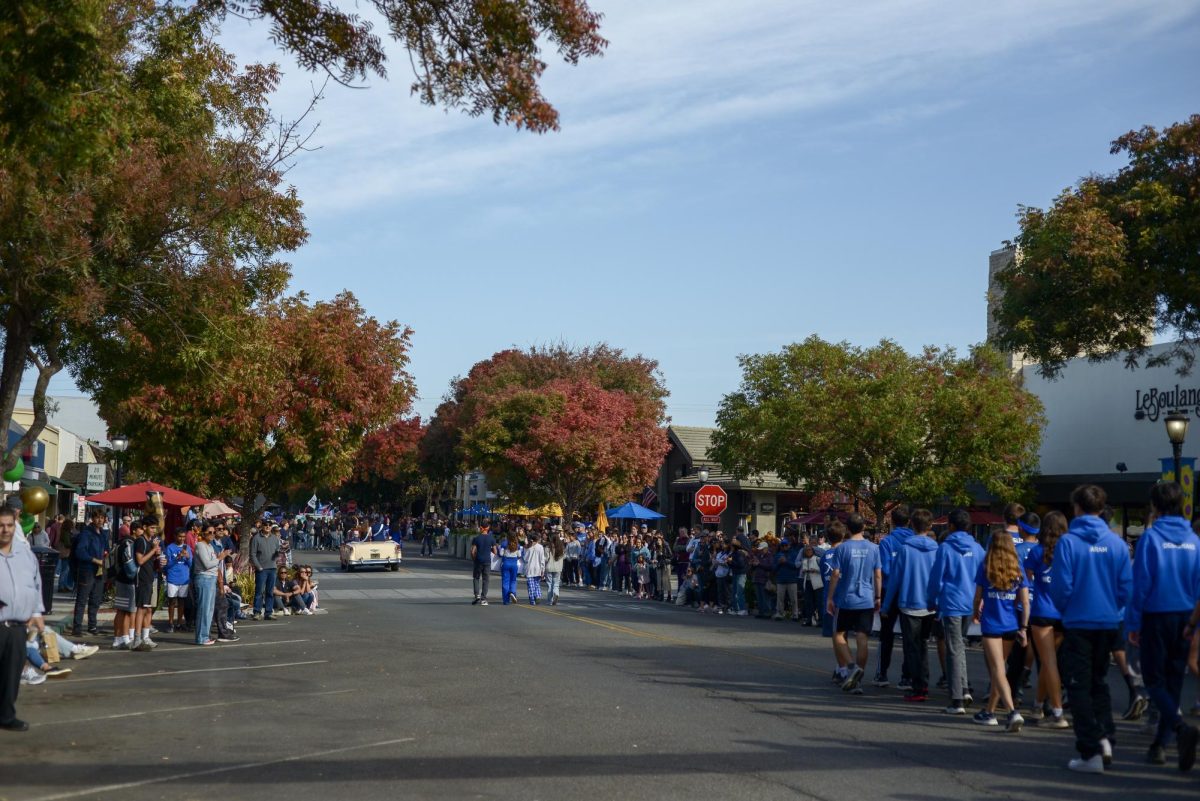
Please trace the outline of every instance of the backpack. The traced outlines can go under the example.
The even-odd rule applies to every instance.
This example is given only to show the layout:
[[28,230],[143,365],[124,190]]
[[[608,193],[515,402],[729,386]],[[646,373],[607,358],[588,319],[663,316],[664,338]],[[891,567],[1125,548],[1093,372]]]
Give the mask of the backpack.
[[116,560],[116,567],[118,574],[128,580],[132,580],[136,578],[138,571],[138,567],[134,554],[133,541],[129,538],[123,539],[117,549]]

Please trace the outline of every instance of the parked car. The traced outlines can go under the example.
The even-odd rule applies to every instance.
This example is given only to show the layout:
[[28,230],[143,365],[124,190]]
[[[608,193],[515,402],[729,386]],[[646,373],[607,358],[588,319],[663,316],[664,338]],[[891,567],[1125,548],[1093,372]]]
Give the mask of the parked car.
[[343,544],[340,549],[340,563],[343,570],[348,571],[353,571],[361,567],[378,567],[395,571],[399,571],[402,555],[401,546],[391,539],[382,541],[350,541]]

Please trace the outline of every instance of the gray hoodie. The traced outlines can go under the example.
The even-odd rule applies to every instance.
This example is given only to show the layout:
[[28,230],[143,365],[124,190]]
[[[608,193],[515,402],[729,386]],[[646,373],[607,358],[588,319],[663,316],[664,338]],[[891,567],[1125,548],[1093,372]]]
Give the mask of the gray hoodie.
[[260,533],[253,536],[250,545],[250,561],[255,570],[273,569],[277,567],[276,560],[281,546],[280,537],[275,534]]

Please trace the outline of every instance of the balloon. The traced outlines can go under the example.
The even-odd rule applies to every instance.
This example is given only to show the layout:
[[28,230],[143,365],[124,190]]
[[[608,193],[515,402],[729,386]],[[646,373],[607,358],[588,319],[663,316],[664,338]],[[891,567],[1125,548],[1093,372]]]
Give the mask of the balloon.
[[22,459],[18,457],[15,464],[11,469],[6,471],[2,474],[4,480],[10,482],[19,480],[23,476],[25,467]]
[[23,506],[25,512],[34,515],[40,514],[48,507],[50,500],[49,495],[44,487],[34,485],[30,486],[24,486],[21,488],[20,495]]
[[27,513],[22,513],[20,520],[22,531],[27,533],[31,531],[36,521],[34,515]]

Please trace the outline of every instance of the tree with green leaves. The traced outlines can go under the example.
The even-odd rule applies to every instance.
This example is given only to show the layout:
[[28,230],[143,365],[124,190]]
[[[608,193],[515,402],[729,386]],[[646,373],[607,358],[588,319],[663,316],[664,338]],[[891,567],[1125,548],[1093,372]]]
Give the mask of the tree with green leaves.
[[1124,353],[1130,367],[1146,358],[1152,332],[1171,334],[1178,343],[1145,361],[1151,366],[1176,362],[1184,374],[1192,368],[1200,335],[1200,114],[1159,131],[1149,126],[1126,134],[1112,142],[1111,153],[1128,157],[1128,164],[1111,175],[1091,175],[1058,196],[1051,208],[1020,207],[1016,259],[996,276],[999,287],[996,346],[1036,361],[1043,375],[1056,376],[1069,359],[1082,355],[1097,362]]
[[742,381],[738,390],[721,400],[710,456],[742,478],[773,471],[784,479],[814,490],[837,490],[863,503],[879,521],[891,505],[903,501],[926,504],[970,502],[969,485],[976,481],[999,498],[1021,497],[1036,466],[1043,422],[1041,404],[1003,366],[999,355],[987,347],[976,347],[967,358],[959,358],[953,349],[927,348],[917,357],[887,339],[870,348],[828,342],[814,336],[771,354],[741,356]]

